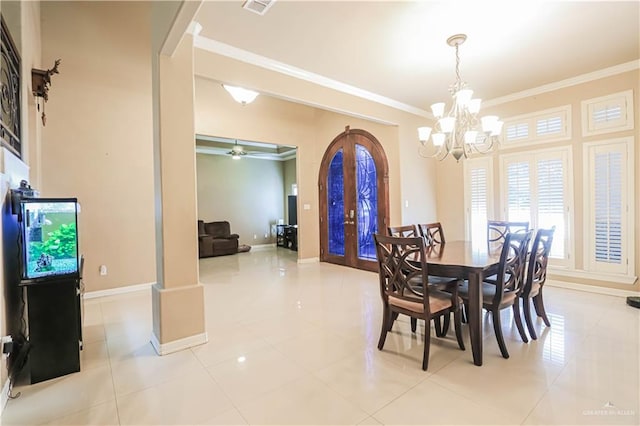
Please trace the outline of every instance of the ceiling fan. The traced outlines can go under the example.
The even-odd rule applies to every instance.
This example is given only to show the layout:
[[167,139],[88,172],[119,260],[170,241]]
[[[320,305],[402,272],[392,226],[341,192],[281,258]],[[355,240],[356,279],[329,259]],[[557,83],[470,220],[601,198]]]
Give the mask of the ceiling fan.
[[237,160],[244,156],[248,154],[244,149],[242,146],[238,145],[237,139],[232,149],[232,150],[226,154],[231,155],[234,160]]

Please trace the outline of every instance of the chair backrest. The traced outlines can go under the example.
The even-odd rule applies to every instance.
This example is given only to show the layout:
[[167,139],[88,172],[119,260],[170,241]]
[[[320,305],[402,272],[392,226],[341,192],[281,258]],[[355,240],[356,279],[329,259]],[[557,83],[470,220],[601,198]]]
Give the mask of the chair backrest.
[[505,241],[506,235],[510,233],[521,233],[529,230],[529,222],[517,222],[503,221],[487,220],[487,242],[489,251],[500,250]]
[[[376,246],[381,297],[386,304],[390,296],[412,302],[422,302],[424,307],[424,313],[429,316],[428,288],[426,284],[428,281],[427,266],[425,252],[425,243],[423,237],[412,237],[408,238],[373,234]],[[423,285],[416,285],[417,281]]]
[[389,236],[399,237],[403,237],[408,238],[421,236],[419,235],[416,225],[404,225],[402,226],[390,226],[387,228]]
[[496,285],[497,287],[493,302],[495,306],[499,306],[505,292],[515,292],[518,296],[522,291],[524,283],[526,258],[529,244],[533,230],[530,230],[523,233],[508,233],[505,238],[505,241],[502,247]]
[[546,275],[548,259],[552,244],[555,230],[555,225],[550,229],[541,229],[537,230],[530,252],[527,268],[526,278],[523,290],[523,296],[528,297],[532,290],[536,290],[543,285],[546,280]]
[[436,221],[435,223],[421,224],[417,225],[421,236],[425,238],[428,245],[432,246],[445,243],[445,239],[441,223]]

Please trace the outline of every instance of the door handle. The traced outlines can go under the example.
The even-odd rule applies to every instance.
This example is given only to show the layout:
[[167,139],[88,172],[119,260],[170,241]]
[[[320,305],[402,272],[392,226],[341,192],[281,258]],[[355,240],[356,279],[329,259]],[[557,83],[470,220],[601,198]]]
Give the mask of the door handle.
[[342,223],[346,225],[347,224],[353,225],[356,223],[353,221],[345,221]]

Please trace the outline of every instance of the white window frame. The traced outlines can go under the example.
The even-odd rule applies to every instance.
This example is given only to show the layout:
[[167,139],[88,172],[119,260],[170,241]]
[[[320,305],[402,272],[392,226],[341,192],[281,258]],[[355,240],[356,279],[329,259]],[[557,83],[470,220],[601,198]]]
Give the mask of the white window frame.
[[[581,117],[582,125],[582,134],[584,137],[629,130],[634,129],[633,94],[633,89],[621,92],[615,93],[582,101],[581,106],[582,113]],[[608,123],[598,124],[593,121],[593,113],[597,106],[602,104],[620,105],[622,112],[622,116],[620,120]]]
[[[635,215],[635,198],[634,141],[633,137],[620,138],[596,141],[583,144],[584,149],[583,156],[583,181],[585,186],[584,191],[583,206],[584,216],[583,221],[584,225],[583,234],[586,240],[584,244],[584,270],[605,276],[620,277],[626,277],[630,279],[616,281],[633,284],[635,280],[635,235],[634,231]],[[623,195],[626,202],[626,216],[624,221],[622,250],[625,261],[617,267],[610,265],[605,265],[601,262],[596,262],[592,255],[595,250],[595,239],[592,230],[593,212],[594,208],[593,201],[593,192],[591,188],[591,161],[596,149],[601,148],[606,149],[607,147],[614,148],[623,148],[627,155],[622,157],[626,159],[626,182],[626,190]]]
[[[549,109],[527,114],[511,117],[504,120],[503,131],[501,137],[501,149],[508,149],[554,142],[563,141],[571,139],[572,130],[571,123],[571,105],[565,105],[563,106]],[[558,116],[562,119],[562,132],[546,135],[537,135],[536,132],[538,120],[545,119]],[[526,125],[528,129],[528,136],[512,140],[507,139],[507,129],[514,125]]]
[[[520,162],[527,161],[530,165],[530,171],[537,171],[537,160],[545,157],[554,158],[561,157],[566,169],[564,175],[564,191],[565,209],[564,213],[565,223],[564,249],[565,253],[565,259],[549,258],[549,265],[565,269],[573,269],[575,260],[574,236],[574,209],[573,202],[574,198],[572,149],[570,145],[560,147],[532,150],[517,153],[500,155],[500,208],[502,219],[509,220],[507,213],[507,203],[508,189],[506,175],[508,164],[515,161]],[[537,180],[530,178],[531,201],[530,206],[530,228],[537,228],[537,217],[533,213],[537,206]]]
[[472,241],[471,222],[471,171],[475,169],[485,169],[487,172],[486,176],[487,180],[487,190],[486,194],[487,210],[487,218],[494,218],[494,198],[493,159],[490,155],[483,157],[473,158],[465,160],[463,164],[464,182],[465,224],[465,240]]

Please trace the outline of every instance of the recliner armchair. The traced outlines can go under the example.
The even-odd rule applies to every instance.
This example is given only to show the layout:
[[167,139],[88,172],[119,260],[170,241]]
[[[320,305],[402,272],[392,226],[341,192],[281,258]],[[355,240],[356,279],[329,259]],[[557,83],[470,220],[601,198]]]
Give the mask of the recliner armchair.
[[198,220],[198,231],[199,253],[199,258],[216,256],[234,254],[238,252],[239,243],[238,242],[239,234],[231,234],[229,221],[218,221],[205,223],[201,220]]

